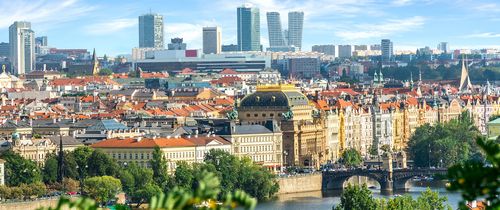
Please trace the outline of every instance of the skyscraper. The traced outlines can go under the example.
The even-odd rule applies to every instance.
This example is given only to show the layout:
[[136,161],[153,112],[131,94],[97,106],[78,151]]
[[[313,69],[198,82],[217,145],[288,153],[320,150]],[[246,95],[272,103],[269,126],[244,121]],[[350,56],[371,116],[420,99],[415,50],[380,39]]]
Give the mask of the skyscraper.
[[288,15],[288,45],[292,45],[297,47],[301,50],[302,42],[302,36],[303,28],[304,14],[303,12],[295,11],[293,12],[289,12]]
[[215,54],[219,54],[221,51],[221,28],[219,27],[203,27],[203,53],[206,54],[211,54],[211,53]]
[[280,16],[280,13],[276,12],[267,12],[267,19],[269,38],[269,44],[271,48],[276,47],[281,47],[286,46],[284,38],[283,33]]
[[15,21],[9,28],[10,55],[10,60],[15,74],[19,75],[27,73],[35,69],[35,38],[34,31],[31,30],[31,23],[22,21]]
[[437,47],[438,49],[439,50],[444,53],[448,53],[449,49],[449,47],[448,42],[440,42]]
[[41,53],[41,48],[49,46],[48,45],[48,41],[47,36],[43,36],[39,37],[36,37],[35,40],[35,51],[36,55],[40,55]]
[[382,39],[381,42],[382,60],[385,61],[391,61],[393,56],[393,43],[388,39]]
[[246,4],[237,8],[237,33],[238,47],[240,51],[261,51],[260,36],[260,13],[258,8],[253,8],[250,4]]
[[163,16],[158,14],[146,14],[139,17],[139,47],[144,48],[148,47],[155,48],[164,48],[164,33],[163,29],[164,27],[163,20]]
[[338,57],[341,58],[348,58],[352,57],[352,46],[350,45],[338,45]]

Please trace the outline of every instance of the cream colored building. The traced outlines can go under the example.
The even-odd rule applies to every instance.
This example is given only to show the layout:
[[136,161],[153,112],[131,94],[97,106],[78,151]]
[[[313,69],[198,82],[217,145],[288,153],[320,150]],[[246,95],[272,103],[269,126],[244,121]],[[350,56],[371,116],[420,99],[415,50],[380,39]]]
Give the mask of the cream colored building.
[[269,121],[264,125],[237,125],[234,123],[230,123],[220,132],[220,136],[226,139],[232,143],[232,150],[234,155],[240,157],[249,157],[254,162],[275,171],[279,171],[283,165],[283,156],[282,152],[283,150],[282,133],[276,121]]
[[162,138],[144,138],[140,137],[119,139],[121,138],[108,139],[92,144],[91,147],[101,149],[122,165],[126,165],[132,162],[134,162],[142,167],[150,167],[150,161],[153,157],[153,152],[155,147],[159,147],[164,156],[167,161],[169,172],[174,172],[178,161],[184,161],[188,163],[201,162],[204,160],[206,153],[212,149],[219,149],[231,153],[231,144],[226,140],[218,136],[212,135],[200,135],[198,136],[189,136],[179,137],[181,136]]

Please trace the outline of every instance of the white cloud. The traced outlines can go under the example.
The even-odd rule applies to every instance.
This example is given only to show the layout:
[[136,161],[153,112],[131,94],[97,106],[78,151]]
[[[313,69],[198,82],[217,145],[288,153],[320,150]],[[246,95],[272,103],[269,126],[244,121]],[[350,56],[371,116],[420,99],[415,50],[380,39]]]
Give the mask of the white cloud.
[[485,12],[489,13],[496,12],[500,12],[500,4],[492,3],[479,3],[475,2],[476,5],[472,8],[480,12]]
[[137,26],[138,22],[136,18],[122,18],[124,19],[106,20],[105,22],[101,22],[89,25],[85,27],[85,32],[91,35],[105,35],[115,33],[128,28]]
[[408,5],[412,3],[412,0],[395,0],[391,3],[395,6],[404,6]]
[[8,0],[4,1],[0,1],[0,13],[2,16],[0,19],[0,28],[6,28],[11,25],[15,21],[30,21],[33,23],[50,23],[51,25],[55,25],[59,23],[72,21],[96,9],[96,7],[87,5],[82,3],[77,0],[65,0],[63,1],[57,0],[35,1],[27,0]]
[[480,33],[472,34],[464,36],[466,38],[500,38],[500,33],[484,32],[486,33]]
[[415,16],[410,18],[404,19],[391,19],[379,24],[364,24],[346,27],[336,32],[335,31],[335,35],[344,40],[349,41],[363,39],[376,38],[380,38],[399,33],[413,30],[425,24],[425,18],[419,16]]
[[220,25],[213,20],[209,21],[194,23],[165,23],[165,42],[170,44],[170,38],[178,37],[183,38],[183,42],[187,44],[187,49],[202,49],[202,28],[206,26],[218,26]]

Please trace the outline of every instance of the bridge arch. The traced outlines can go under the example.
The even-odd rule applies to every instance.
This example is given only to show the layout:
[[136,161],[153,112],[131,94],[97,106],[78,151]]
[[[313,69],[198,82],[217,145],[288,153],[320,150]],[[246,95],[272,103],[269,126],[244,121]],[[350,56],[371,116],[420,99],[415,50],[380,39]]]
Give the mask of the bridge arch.
[[392,190],[392,183],[388,177],[389,173],[388,171],[376,170],[373,171],[358,169],[355,170],[343,171],[333,171],[323,172],[323,190],[327,191],[330,190],[343,190],[345,182],[350,178],[354,176],[368,177],[378,182],[382,191]]

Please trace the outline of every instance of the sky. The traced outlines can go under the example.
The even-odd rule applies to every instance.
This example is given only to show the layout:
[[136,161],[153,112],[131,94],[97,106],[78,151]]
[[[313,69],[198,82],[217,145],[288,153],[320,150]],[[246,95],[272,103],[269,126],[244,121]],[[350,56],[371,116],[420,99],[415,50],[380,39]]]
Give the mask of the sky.
[[268,47],[268,38],[266,12],[277,11],[281,13],[282,25],[286,29],[288,11],[301,11],[305,13],[303,40],[303,50],[310,50],[313,44],[373,44],[380,43],[380,39],[387,38],[393,41],[395,49],[406,50],[414,50],[420,47],[429,46],[434,49],[440,41],[447,41],[452,49],[469,48],[500,48],[500,0],[321,0],[181,0],[8,0],[0,0],[0,42],[8,42],[8,27],[15,21],[30,21],[36,36],[48,36],[49,47],[96,49],[97,54],[117,55],[131,53],[131,48],[138,46],[138,16],[151,12],[164,15],[165,45],[174,37],[182,37],[190,49],[200,49],[202,45],[202,26],[220,26],[222,30],[222,44],[236,44],[236,8],[248,2],[260,8],[261,40],[264,48]]

